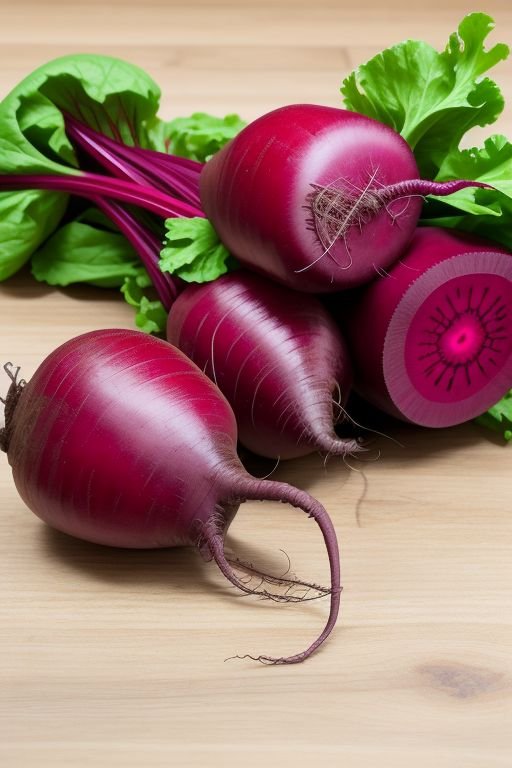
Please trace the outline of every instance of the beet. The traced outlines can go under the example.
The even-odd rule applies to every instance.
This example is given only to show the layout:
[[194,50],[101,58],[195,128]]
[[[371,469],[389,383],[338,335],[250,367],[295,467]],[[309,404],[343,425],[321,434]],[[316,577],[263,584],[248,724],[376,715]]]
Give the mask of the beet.
[[[213,558],[226,578],[241,590],[288,601],[293,600],[293,591],[280,595],[254,590],[237,577],[224,553],[224,536],[241,502],[247,499],[279,500],[301,508],[318,523],[324,537],[331,569],[331,589],[318,588],[321,594],[330,594],[331,606],[326,626],[318,638],[305,651],[286,658],[258,657],[262,662],[289,663],[302,661],[321,645],[334,626],[339,609],[340,589],[339,556],[335,532],[325,509],[308,494],[284,483],[256,479],[246,472],[236,454],[236,422],[228,403],[211,381],[179,351],[166,342],[136,331],[114,330],[90,332],[69,341],[49,355],[26,386],[8,367],[12,381],[5,407],[6,425],[0,433],[0,446],[7,452],[17,490],[29,508],[49,525],[75,537],[110,546],[145,548],[184,546],[198,546],[207,559]],[[291,579],[281,579],[286,585],[305,584]]]
[[293,288],[308,292],[323,293],[335,292],[367,282],[396,259],[410,240],[420,215],[423,194],[445,195],[469,185],[486,186],[475,182],[457,181],[440,184],[419,179],[414,155],[405,140],[390,127],[354,112],[315,105],[300,104],[282,107],[255,120],[208,161],[200,176],[201,204],[226,247],[245,265]]
[[172,305],[169,316],[167,334],[169,341],[177,346],[214,380],[229,402],[236,416],[241,443],[254,452],[267,457],[287,459],[305,455],[314,451],[343,455],[361,450],[358,440],[338,438],[333,427],[343,412],[351,387],[351,367],[345,343],[335,323],[316,297],[300,294],[256,275],[240,270],[222,277],[213,282],[186,288]]
[[355,389],[372,404],[399,418],[428,427],[445,427],[461,423],[479,416],[500,399],[512,386],[512,254],[494,244],[456,231],[433,228],[418,228],[407,251],[391,269],[388,276],[380,278],[364,288],[343,321],[355,369]]

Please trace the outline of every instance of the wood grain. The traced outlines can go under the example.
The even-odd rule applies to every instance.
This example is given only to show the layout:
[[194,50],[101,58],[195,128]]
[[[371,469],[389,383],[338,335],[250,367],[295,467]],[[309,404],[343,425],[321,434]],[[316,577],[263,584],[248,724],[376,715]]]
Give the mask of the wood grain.
[[[290,668],[269,668],[224,658],[239,652],[289,653],[301,649],[320,628],[328,606],[322,602],[284,607],[238,596],[194,551],[123,552],[88,545],[51,531],[36,520],[17,497],[5,456],[0,464],[0,762],[4,767],[164,766],[321,764],[349,768],[507,768],[511,765],[512,671],[512,537],[510,452],[473,426],[433,432],[393,425],[390,434],[399,442],[381,441],[381,459],[349,468],[337,460],[324,465],[318,456],[279,466],[275,476],[304,486],[328,507],[337,527],[343,550],[343,617],[329,644],[308,663]],[[429,4],[368,0],[350,4],[341,0],[236,2],[147,0],[1,1],[0,92],[4,93],[39,63],[57,55],[86,50],[123,56],[148,69],[163,86],[163,115],[171,116],[196,110],[237,111],[249,119],[280,104],[303,100],[339,105],[338,84],[351,67],[386,45],[406,37],[421,37],[440,47],[470,4],[461,0],[432,0]],[[28,377],[49,350],[76,333],[107,326],[132,327],[131,311],[114,293],[91,289],[55,290],[37,285],[24,273],[0,288],[0,359],[15,359]],[[239,553],[275,570],[286,568],[285,549],[297,574],[326,581],[327,571],[321,540],[311,520],[281,505],[247,503],[233,525],[229,543]],[[486,9],[499,23],[495,38],[512,42],[512,9],[505,0],[487,0]],[[508,101],[512,104],[511,63],[504,63],[497,74]],[[512,113],[508,107],[497,128],[512,133]],[[263,461],[254,468],[262,475],[270,469]]]

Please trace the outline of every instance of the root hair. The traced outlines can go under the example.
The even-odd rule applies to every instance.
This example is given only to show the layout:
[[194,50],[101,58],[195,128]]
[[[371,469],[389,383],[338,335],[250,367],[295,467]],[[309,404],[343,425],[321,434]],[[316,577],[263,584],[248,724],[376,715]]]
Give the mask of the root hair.
[[0,397],[0,401],[4,406],[5,425],[0,429],[0,450],[6,453],[8,452],[12,429],[12,419],[20,396],[26,384],[25,379],[18,379],[20,370],[20,366],[16,367],[10,362],[3,365],[4,370],[11,382],[5,399]]

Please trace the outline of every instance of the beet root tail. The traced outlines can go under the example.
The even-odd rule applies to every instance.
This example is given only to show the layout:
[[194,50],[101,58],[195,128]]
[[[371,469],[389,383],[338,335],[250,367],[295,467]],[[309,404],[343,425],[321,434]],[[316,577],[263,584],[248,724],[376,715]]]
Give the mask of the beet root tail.
[[[330,608],[328,617],[323,630],[309,647],[299,653],[290,656],[276,657],[265,655],[254,656],[247,654],[233,658],[248,658],[263,663],[279,665],[299,663],[307,659],[323,644],[334,628],[339,613],[341,588],[340,573],[340,559],[337,538],[332,522],[323,506],[307,493],[285,483],[250,478],[244,482],[240,495],[244,499],[280,501],[301,509],[310,517],[314,519],[322,532],[328,556],[330,568],[330,589],[326,589],[315,585],[293,579],[276,579],[282,583],[292,582],[293,584],[315,589],[323,594],[330,594]],[[224,550],[224,532],[213,519],[203,532],[205,542],[223,575],[233,584],[244,592],[250,594],[258,594],[283,602],[301,602],[309,598],[294,596],[288,593],[281,595],[258,591],[249,587],[247,583],[237,577],[230,562],[226,557]],[[258,570],[258,575],[263,576]]]

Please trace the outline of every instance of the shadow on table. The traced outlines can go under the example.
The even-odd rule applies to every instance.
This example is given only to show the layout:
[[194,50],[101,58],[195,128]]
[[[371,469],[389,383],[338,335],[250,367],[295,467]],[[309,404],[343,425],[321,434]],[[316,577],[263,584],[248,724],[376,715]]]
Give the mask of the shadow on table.
[[[500,436],[473,423],[442,429],[430,429],[403,423],[379,413],[369,411],[366,419],[360,419],[360,423],[372,428],[364,432],[367,443],[367,450],[358,454],[344,458],[336,456],[325,457],[315,453],[297,459],[281,461],[259,457],[240,447],[239,452],[246,469],[256,477],[287,482],[298,485],[305,490],[309,490],[323,476],[331,477],[335,473],[341,489],[353,470],[366,472],[376,462],[395,467],[400,464],[406,468],[422,462],[432,456],[449,456],[458,451],[480,445],[484,448],[488,444],[506,447],[504,440]],[[338,428],[339,433],[343,435],[343,428]]]
[[[57,560],[72,573],[84,575],[88,579],[121,587],[129,587],[135,585],[152,590],[168,586],[170,591],[188,593],[198,590],[228,600],[246,595],[224,579],[213,561],[205,562],[194,547],[136,550],[103,546],[79,540],[46,526],[41,526],[41,544],[43,556]],[[230,534],[225,547],[229,557],[235,551],[247,562],[264,564],[272,561],[270,569],[275,576],[281,576],[287,569],[286,557],[281,551],[271,552],[264,551]],[[251,586],[259,588],[260,582],[258,577]],[[260,601],[254,599],[255,604],[261,605]]]
[[192,547],[154,549],[125,549],[98,545],[77,539],[44,525],[41,530],[41,545],[45,556],[59,560],[71,571],[82,573],[98,581],[119,585],[144,585],[149,588],[162,586],[168,583],[173,590],[180,589],[189,592],[191,584],[200,585],[210,589],[221,588],[216,586],[207,572],[215,571],[215,564],[205,562],[197,550]]

